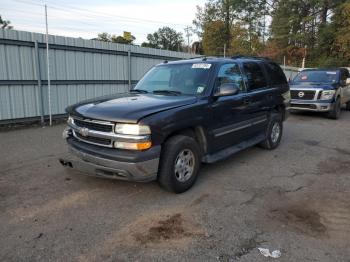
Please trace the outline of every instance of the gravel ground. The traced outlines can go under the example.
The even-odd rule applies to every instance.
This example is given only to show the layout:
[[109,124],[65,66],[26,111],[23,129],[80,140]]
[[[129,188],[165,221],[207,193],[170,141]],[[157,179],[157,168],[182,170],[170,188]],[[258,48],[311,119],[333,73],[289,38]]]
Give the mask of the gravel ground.
[[66,152],[66,146],[60,135],[65,125],[57,125],[51,128],[32,128],[0,132],[0,261],[246,261],[271,261],[260,254],[257,248],[262,247],[281,250],[282,256],[275,261],[350,261],[350,112],[343,111],[340,119],[336,121],[312,114],[292,114],[284,126],[284,136],[279,149],[268,151],[255,147],[246,150],[222,162],[203,166],[197,184],[189,191],[178,196],[161,190],[156,182],[143,184],[106,180],[67,173],[56,160]]

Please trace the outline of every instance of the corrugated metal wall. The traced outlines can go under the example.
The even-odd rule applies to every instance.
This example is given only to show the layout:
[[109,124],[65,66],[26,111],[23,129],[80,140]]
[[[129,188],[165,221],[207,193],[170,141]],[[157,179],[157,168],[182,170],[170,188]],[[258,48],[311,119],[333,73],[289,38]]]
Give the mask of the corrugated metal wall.
[[296,76],[301,69],[297,67],[287,66],[282,66],[282,68],[288,80],[290,79],[291,80]]
[[[66,106],[82,100],[99,96],[128,90],[129,82],[134,83],[140,79],[151,67],[166,60],[174,60],[190,58],[191,54],[112,43],[49,35],[50,51],[50,69],[52,114],[63,114]],[[36,33],[0,29],[0,123],[9,120],[19,120],[48,114],[47,68],[46,63],[45,35]],[[42,87],[38,84],[38,79],[41,79],[40,83]],[[36,41],[38,48],[34,48]],[[40,105],[43,100],[43,109]]]

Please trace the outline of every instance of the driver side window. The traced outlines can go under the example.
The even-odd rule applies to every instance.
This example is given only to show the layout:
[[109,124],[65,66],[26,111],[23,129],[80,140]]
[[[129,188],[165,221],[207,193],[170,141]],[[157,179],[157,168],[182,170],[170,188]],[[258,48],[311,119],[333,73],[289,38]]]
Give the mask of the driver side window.
[[241,72],[239,67],[238,64],[234,63],[229,63],[231,64],[226,64],[222,65],[218,73],[218,75],[216,79],[216,83],[215,87],[217,88],[223,84],[228,83],[232,83],[239,87],[240,91],[244,91],[244,84]]

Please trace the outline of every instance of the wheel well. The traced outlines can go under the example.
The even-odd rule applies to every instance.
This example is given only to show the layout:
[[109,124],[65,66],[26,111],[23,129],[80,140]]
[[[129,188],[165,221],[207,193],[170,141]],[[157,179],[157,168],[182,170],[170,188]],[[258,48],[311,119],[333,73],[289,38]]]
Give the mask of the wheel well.
[[207,151],[207,141],[205,133],[203,127],[199,126],[195,126],[197,127],[190,127],[183,129],[175,131],[169,134],[166,138],[164,142],[166,142],[169,138],[174,136],[177,135],[181,135],[188,136],[196,140],[202,151],[202,153],[206,153]]
[[280,105],[276,106],[273,110],[273,112],[276,112],[281,114],[282,116],[282,120],[285,120],[285,106],[283,105]]

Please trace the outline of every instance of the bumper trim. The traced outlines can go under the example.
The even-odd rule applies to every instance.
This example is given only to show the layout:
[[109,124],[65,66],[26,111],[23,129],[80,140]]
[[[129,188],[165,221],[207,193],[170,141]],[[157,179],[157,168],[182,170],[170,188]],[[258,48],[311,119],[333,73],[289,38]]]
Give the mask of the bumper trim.
[[[320,101],[316,102],[312,101],[302,101],[302,102],[298,100],[299,101],[292,100],[290,106],[290,110],[312,111],[317,112],[327,112],[333,109],[333,103],[330,101]],[[311,106],[315,108],[313,108],[309,107]]]
[[157,178],[158,167],[159,163],[159,158],[156,158],[140,162],[125,162],[112,160],[103,158],[82,152],[77,150],[70,146],[69,147],[70,152],[69,156],[59,159],[60,163],[67,168],[78,172],[87,175],[106,178],[113,179],[143,182],[146,182],[154,180]]

